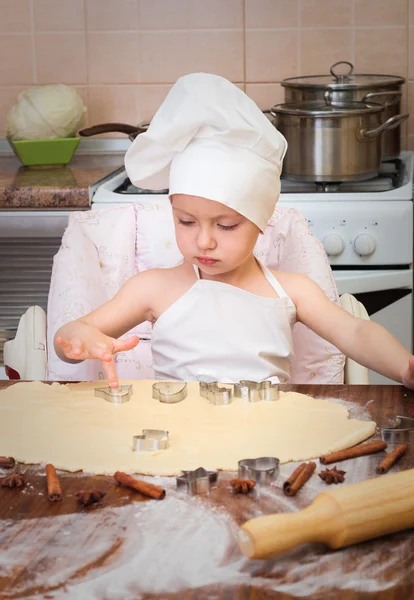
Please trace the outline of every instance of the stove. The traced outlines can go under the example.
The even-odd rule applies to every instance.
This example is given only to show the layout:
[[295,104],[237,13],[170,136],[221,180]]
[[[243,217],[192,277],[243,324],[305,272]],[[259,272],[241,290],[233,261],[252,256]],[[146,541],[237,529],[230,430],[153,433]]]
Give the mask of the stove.
[[[350,293],[363,303],[371,319],[385,326],[409,351],[413,350],[413,198],[414,152],[402,152],[399,159],[383,162],[377,177],[363,181],[320,184],[282,179],[279,204],[295,209],[304,215],[314,234],[323,244],[333,271],[339,294]],[[92,208],[98,209],[151,199],[154,204],[165,202],[169,190],[149,191],[133,186],[127,176],[125,170],[121,168],[91,189]],[[370,377],[372,383],[395,383],[371,372]]]

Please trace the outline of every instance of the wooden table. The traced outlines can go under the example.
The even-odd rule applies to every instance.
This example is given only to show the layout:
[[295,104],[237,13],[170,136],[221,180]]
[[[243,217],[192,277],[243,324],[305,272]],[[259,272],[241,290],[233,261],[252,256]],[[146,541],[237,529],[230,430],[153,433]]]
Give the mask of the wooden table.
[[[332,551],[321,545],[306,545],[282,557],[264,561],[251,561],[241,556],[236,543],[237,526],[252,517],[273,512],[292,511],[306,507],[317,493],[329,489],[317,476],[313,477],[294,499],[281,494],[280,486],[296,465],[282,465],[280,477],[271,488],[260,489],[246,496],[234,495],[227,481],[235,474],[221,473],[218,485],[208,497],[191,497],[176,491],[174,478],[155,478],[154,482],[168,489],[163,501],[149,500],[116,484],[112,477],[60,473],[64,497],[61,503],[49,504],[45,492],[44,466],[19,466],[26,479],[26,487],[18,489],[0,488],[0,598],[110,600],[164,599],[197,600],[255,600],[261,598],[328,598],[338,600],[408,600],[414,597],[414,536],[412,531],[403,532],[338,551]],[[282,386],[320,398],[336,398],[348,401],[352,416],[371,418],[381,427],[398,414],[414,417],[414,393],[400,386],[303,386]],[[346,484],[375,476],[375,466],[382,460],[379,454],[340,463],[347,472]],[[75,495],[78,490],[98,488],[107,493],[102,503],[85,509],[78,506]],[[414,456],[411,448],[393,471],[414,467]],[[11,383],[0,381],[0,389]]]

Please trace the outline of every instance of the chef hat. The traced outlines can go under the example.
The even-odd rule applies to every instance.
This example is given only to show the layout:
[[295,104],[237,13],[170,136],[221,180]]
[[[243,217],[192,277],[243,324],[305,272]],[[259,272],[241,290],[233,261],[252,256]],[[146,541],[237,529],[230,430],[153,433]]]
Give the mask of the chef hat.
[[128,175],[133,184],[141,188],[156,190],[169,188],[169,194],[186,194],[202,197],[219,202],[233,209],[254,223],[263,231],[274,210],[280,191],[280,176],[283,158],[287,147],[286,140],[250,98],[236,86],[224,78],[212,74],[198,73],[181,77],[172,88],[152,120],[147,132],[138,135],[126,154],[125,164]]

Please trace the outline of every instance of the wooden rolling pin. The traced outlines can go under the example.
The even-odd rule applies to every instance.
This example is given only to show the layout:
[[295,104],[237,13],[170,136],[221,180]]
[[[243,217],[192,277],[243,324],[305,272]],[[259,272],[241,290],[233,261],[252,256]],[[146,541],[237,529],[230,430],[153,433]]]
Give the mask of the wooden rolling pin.
[[283,553],[306,542],[322,542],[335,549],[391,533],[414,527],[414,468],[406,471],[380,477],[318,494],[310,506],[296,513],[267,515],[249,520],[241,527],[238,538],[239,548],[249,558],[260,559]]

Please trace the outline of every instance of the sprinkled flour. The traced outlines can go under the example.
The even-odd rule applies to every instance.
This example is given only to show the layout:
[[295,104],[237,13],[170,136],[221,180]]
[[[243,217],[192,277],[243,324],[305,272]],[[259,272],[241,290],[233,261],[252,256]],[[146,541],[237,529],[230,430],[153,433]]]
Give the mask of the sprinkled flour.
[[[413,536],[408,532],[334,552],[320,545],[307,545],[272,560],[252,561],[240,555],[236,543],[238,525],[219,503],[214,504],[214,492],[209,500],[176,492],[170,479],[165,500],[131,504],[120,508],[101,507],[98,511],[64,515],[51,518],[30,519],[31,528],[37,531],[37,551],[35,560],[27,543],[27,521],[0,521],[0,546],[8,549],[1,552],[0,581],[19,566],[26,564],[26,568],[12,592],[4,592],[2,598],[17,596],[32,600],[42,598],[80,600],[138,600],[143,593],[160,594],[210,586],[217,590],[244,585],[262,589],[285,592],[297,597],[309,597],[324,590],[335,589],[377,592],[398,584],[398,577],[414,577]],[[270,487],[257,492],[271,511],[292,510],[292,500],[280,495],[280,490]],[[315,476],[306,495],[312,496],[324,489]],[[253,499],[242,498],[250,503],[249,517],[256,516],[258,505]],[[310,500],[301,495],[299,507]],[[214,599],[214,591],[208,589],[206,597]]]

